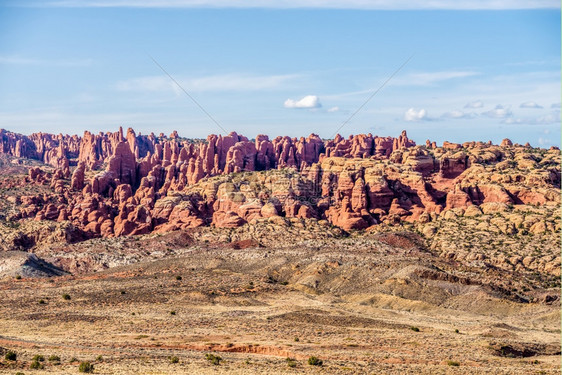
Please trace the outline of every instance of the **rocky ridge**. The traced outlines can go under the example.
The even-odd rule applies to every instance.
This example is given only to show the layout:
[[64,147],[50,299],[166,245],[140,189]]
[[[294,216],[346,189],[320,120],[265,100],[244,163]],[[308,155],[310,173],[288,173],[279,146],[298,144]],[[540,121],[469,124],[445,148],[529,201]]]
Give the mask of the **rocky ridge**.
[[[233,228],[262,221],[276,224],[288,219],[312,219],[349,231],[366,229],[373,230],[382,224],[392,226],[407,222],[427,225],[447,218],[483,216],[489,218],[483,226],[491,225],[506,234],[527,233],[557,233],[561,229],[553,210],[548,216],[531,219],[514,211],[514,207],[558,207],[560,203],[560,154],[558,149],[547,150],[517,145],[506,139],[501,145],[479,142],[456,144],[446,142],[440,147],[428,140],[423,147],[408,139],[405,130],[398,138],[360,135],[323,140],[313,134],[306,138],[277,137],[271,141],[264,135],[258,135],[254,141],[233,132],[227,136],[210,135],[205,141],[182,139],[174,132],[170,136],[138,135],[130,128],[125,137],[121,129],[117,132],[94,135],[88,132],[82,137],[38,133],[28,137],[0,130],[1,151],[8,157],[39,159],[52,167],[29,166],[25,179],[4,178],[2,195],[10,204],[10,209],[2,210],[7,223],[23,223],[29,220],[64,223],[65,239],[80,240],[87,238],[145,234],[211,225],[218,228]],[[25,249],[36,244],[34,232],[29,240],[13,234],[5,236],[3,248]],[[34,194],[13,193],[18,186],[37,186]]]

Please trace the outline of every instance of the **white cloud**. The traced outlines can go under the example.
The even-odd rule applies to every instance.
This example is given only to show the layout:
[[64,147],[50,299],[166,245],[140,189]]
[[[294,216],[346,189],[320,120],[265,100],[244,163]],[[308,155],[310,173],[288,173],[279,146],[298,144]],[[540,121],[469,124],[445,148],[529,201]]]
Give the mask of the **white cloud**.
[[326,111],[331,112],[335,112],[339,111],[339,107],[337,106],[335,106],[330,108]]
[[529,108],[538,109],[542,109],[543,107],[537,104],[538,103],[532,101],[528,101],[520,104],[520,108]]
[[466,119],[473,118],[477,116],[477,114],[473,112],[465,112],[458,110],[454,110],[445,113],[441,116],[444,118],[453,119]]
[[284,103],[284,108],[305,109],[319,108],[322,106],[317,95],[307,95],[299,100],[287,99]]
[[453,79],[464,78],[478,75],[481,73],[470,71],[442,71],[438,72],[430,72],[416,73],[410,74],[406,76],[394,79],[391,83],[393,85],[398,85],[407,86],[411,85],[418,86],[426,86]]
[[[175,77],[179,84],[187,90],[192,91],[256,91],[277,88],[299,76],[297,75],[277,75],[263,76],[243,74],[227,74],[223,75],[219,75],[195,78]],[[179,94],[179,87],[168,77],[163,75],[161,76],[154,76],[140,77],[117,82],[115,86],[117,90],[124,91],[166,91],[173,90]]]
[[404,116],[404,120],[410,122],[422,121],[423,120],[428,120],[427,112],[425,109],[415,110],[414,108],[410,108],[405,112]]
[[[435,0],[431,1],[419,0],[286,0],[280,1],[260,0],[127,0],[60,0],[47,2],[47,6],[70,7],[128,7],[151,8],[275,8],[279,9],[294,8],[359,9],[388,10],[421,9],[452,9],[456,10],[507,9],[525,9],[548,8],[559,9],[560,3],[556,0]],[[37,1],[32,3],[44,7],[45,3]]]
[[482,114],[491,118],[499,118],[501,119],[511,117],[513,114],[510,108],[509,107],[505,107],[501,105],[497,105],[494,109],[484,112]]
[[463,107],[466,108],[472,108],[474,109],[483,108],[484,106],[483,102],[481,100],[477,100],[468,103]]

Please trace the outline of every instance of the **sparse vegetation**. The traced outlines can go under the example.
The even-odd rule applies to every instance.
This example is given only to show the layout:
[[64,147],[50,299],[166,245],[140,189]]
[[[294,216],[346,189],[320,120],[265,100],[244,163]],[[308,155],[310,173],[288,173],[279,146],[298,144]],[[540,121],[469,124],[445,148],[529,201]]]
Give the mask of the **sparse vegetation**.
[[419,328],[415,326],[411,326],[410,329],[415,332],[420,332],[420,329]]
[[176,356],[170,356],[169,358],[169,362],[173,364],[179,363],[179,358]]
[[457,361],[449,360],[448,362],[447,360],[447,365],[450,366],[456,367],[460,366],[460,363]]
[[295,368],[297,365],[297,363],[295,359],[293,358],[286,358],[286,360],[288,367]]
[[220,364],[223,359],[219,356],[215,355],[211,353],[207,353],[205,356],[205,357],[208,361],[214,365],[220,365]]
[[48,361],[54,364],[58,364],[62,361],[61,360],[60,356],[56,355],[52,355],[48,357]]
[[71,296],[69,294],[65,293],[62,295],[62,298],[65,300],[71,300]]
[[16,352],[10,350],[6,352],[5,356],[5,360],[11,361],[15,361],[17,360],[17,356]]
[[308,364],[312,366],[321,366],[323,365],[323,361],[317,357],[315,356],[310,356],[308,359]]
[[81,362],[78,368],[79,372],[84,373],[93,373],[94,369],[94,365],[89,362]]
[[44,366],[41,362],[37,360],[33,360],[30,365],[30,369],[43,369],[44,367]]

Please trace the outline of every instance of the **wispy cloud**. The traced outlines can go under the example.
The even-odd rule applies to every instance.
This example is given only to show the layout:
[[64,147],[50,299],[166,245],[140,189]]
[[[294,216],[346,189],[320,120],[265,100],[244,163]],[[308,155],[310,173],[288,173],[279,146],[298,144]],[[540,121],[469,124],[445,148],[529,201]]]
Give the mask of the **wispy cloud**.
[[58,67],[85,67],[90,66],[94,63],[92,59],[59,59],[55,60],[49,59],[44,59],[24,57],[11,55],[12,56],[0,56],[0,64],[21,65],[53,66]]
[[401,77],[396,78],[390,85],[404,85],[423,86],[427,86],[446,81],[454,79],[465,78],[475,76],[480,74],[479,72],[469,71],[441,71],[437,72],[432,72],[414,73]]
[[538,109],[542,109],[543,107],[538,104],[537,103],[532,101],[528,101],[520,104],[520,108],[527,108]]
[[[211,76],[194,78],[176,77],[177,81],[188,90],[197,91],[258,91],[278,88],[292,80],[299,77],[298,75],[270,75],[266,76],[262,75],[236,74],[226,74]],[[115,86],[117,90],[124,91],[168,91],[172,90],[179,94],[177,86],[167,76],[152,76],[140,77],[117,82]]]
[[[449,9],[460,10],[499,9],[515,9],[560,8],[560,3],[555,0],[437,0],[430,1],[420,0],[282,0],[278,1],[264,0],[135,0],[60,0],[47,2],[46,6],[69,7],[127,7],[150,8],[278,8],[313,8],[395,10],[426,9]],[[42,5],[39,1],[32,3],[38,6]]]
[[480,100],[476,100],[468,103],[463,107],[466,108],[470,108],[475,109],[482,108],[484,107],[484,103]]
[[297,109],[311,109],[323,107],[322,106],[317,95],[307,95],[299,100],[287,99],[284,103],[284,108]]
[[504,118],[511,117],[513,114],[510,108],[502,105],[498,105],[493,109],[482,113],[482,114],[488,117],[493,118],[503,119]]
[[445,113],[441,116],[442,118],[451,119],[467,119],[474,118],[478,116],[476,113],[472,112],[466,112],[458,110],[454,110]]
[[510,124],[516,124],[537,125],[544,125],[555,124],[560,123],[561,119],[561,111],[554,111],[552,112],[538,117],[532,118],[506,117],[501,123]]

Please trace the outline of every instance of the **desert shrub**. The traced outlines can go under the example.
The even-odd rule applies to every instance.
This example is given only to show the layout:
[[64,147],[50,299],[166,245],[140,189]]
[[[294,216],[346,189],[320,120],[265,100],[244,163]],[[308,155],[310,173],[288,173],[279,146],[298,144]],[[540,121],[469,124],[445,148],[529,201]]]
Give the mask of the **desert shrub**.
[[181,281],[182,280],[182,276],[178,276],[180,275],[176,276],[176,280]]
[[293,368],[297,366],[297,363],[295,359],[293,358],[286,358],[286,360],[288,367],[289,367]]
[[170,311],[170,315],[176,315],[176,311]]
[[211,353],[207,353],[205,356],[206,359],[214,365],[220,365],[220,363],[223,359],[219,356],[217,356]]
[[169,359],[170,363],[174,364],[179,362],[179,358],[176,356],[170,356]]
[[89,362],[81,362],[78,369],[80,373],[92,373],[94,369],[94,365]]
[[62,298],[65,300],[71,300],[71,296],[68,294],[66,293],[62,295]]
[[460,366],[460,363],[456,361],[449,360],[448,362],[447,360],[447,364],[448,366],[452,366],[456,367]]
[[41,304],[45,304],[46,303],[44,299],[40,299],[38,303]]
[[102,355],[98,355],[96,358],[96,361],[101,362],[103,362],[103,357]]
[[321,366],[323,365],[323,361],[320,359],[314,356],[312,356],[308,358],[308,364],[312,366]]
[[294,340],[295,342],[299,342],[300,341],[299,337],[295,337]]
[[61,360],[59,356],[57,355],[52,355],[48,357],[48,360],[51,362],[60,362]]
[[11,361],[16,361],[17,357],[17,354],[13,351],[9,350],[5,355],[5,359]]
[[72,357],[69,361],[69,363],[79,362],[78,361],[78,359],[76,357]]
[[26,375],[22,372],[16,372],[15,375]]
[[420,329],[417,327],[413,326],[409,328],[411,329],[411,330],[415,332],[420,332]]
[[36,355],[31,359],[34,361],[43,362],[45,361],[45,357],[42,355],[38,355],[40,354]]
[[30,369],[43,369],[44,367],[42,363],[36,360],[33,360],[30,365]]
[[21,280],[22,279],[21,275],[17,275],[14,277],[18,280]]

